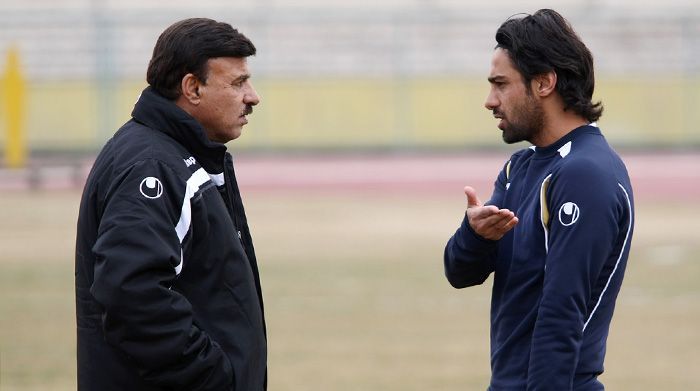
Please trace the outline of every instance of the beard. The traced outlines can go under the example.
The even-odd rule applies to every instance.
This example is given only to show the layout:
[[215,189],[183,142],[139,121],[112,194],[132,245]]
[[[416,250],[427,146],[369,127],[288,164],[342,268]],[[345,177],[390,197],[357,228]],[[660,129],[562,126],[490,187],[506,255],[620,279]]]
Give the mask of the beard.
[[534,99],[531,94],[527,94],[525,100],[522,105],[515,107],[510,115],[503,118],[505,119],[502,136],[505,143],[510,144],[516,143],[522,141],[531,141],[541,132],[544,125],[544,112],[541,104]]

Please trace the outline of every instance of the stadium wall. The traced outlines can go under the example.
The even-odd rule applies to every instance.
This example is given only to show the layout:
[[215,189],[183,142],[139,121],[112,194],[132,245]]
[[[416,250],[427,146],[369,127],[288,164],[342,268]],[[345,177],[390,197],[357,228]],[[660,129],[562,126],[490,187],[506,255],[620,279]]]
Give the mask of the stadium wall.
[[[242,138],[236,142],[236,148],[263,150],[269,149],[432,148],[495,147],[501,144],[495,120],[483,106],[489,85],[484,79],[470,78],[265,78],[254,83],[264,101],[256,108]],[[616,145],[636,147],[658,146],[675,147],[700,146],[700,134],[697,127],[700,117],[697,103],[700,99],[700,78],[636,79],[631,78],[598,80],[595,98],[604,102],[605,112],[599,123],[610,140]],[[34,150],[73,151],[91,151],[100,146],[127,119],[144,84],[139,82],[120,82],[108,87],[110,96],[105,98],[94,83],[75,81],[28,83],[26,119],[28,145]],[[5,130],[0,125],[0,144],[5,142]],[[99,106],[107,101],[111,106],[107,111]]]
[[[143,79],[154,42],[162,30],[175,20],[193,16],[211,17],[232,23],[255,42],[259,54],[250,60],[254,83],[264,99],[235,148],[250,149],[450,148],[502,146],[492,116],[482,105],[489,88],[485,80],[494,43],[493,32],[504,19],[518,11],[532,12],[546,2],[508,0],[487,5],[447,0],[389,0],[380,4],[367,0],[351,3],[343,1],[301,0],[297,2],[246,0],[233,5],[224,0],[204,0],[196,4],[179,0],[167,3],[130,0],[77,0],[14,2],[0,1],[0,72],[4,67],[5,52],[17,47],[27,84],[26,105],[26,136],[30,149],[37,151],[94,151],[125,121],[144,83]],[[673,0],[661,3],[649,0],[565,0],[556,6],[572,23],[595,56],[597,82],[596,97],[607,107],[600,124],[615,145],[650,147],[700,147],[700,105],[700,2]],[[5,124],[0,120],[0,147],[6,143]],[[0,119],[5,114],[0,96]]]

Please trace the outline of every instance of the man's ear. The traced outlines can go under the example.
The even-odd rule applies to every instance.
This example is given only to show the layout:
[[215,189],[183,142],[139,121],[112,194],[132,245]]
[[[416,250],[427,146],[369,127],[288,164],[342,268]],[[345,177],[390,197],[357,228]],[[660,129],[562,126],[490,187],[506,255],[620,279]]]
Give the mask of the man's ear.
[[198,105],[200,101],[200,95],[199,91],[201,84],[200,80],[196,76],[191,73],[187,73],[181,80],[181,85],[182,97],[190,103],[194,105]]
[[552,94],[556,90],[557,76],[555,71],[551,71],[538,75],[532,80],[532,89],[535,93],[537,95],[541,97],[546,97]]

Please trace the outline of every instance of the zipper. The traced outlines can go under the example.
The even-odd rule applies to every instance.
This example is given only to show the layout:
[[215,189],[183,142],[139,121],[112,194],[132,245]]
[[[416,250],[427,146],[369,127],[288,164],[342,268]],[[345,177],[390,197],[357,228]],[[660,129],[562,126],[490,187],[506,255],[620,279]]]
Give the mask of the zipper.
[[235,203],[232,185],[232,180],[229,169],[232,165],[231,159],[228,155],[224,157],[224,164],[223,168],[225,180],[226,198],[226,203],[229,209],[229,213],[237,233],[240,242],[245,252],[246,247],[242,237],[242,233],[240,229],[239,230],[240,224],[236,216],[235,209]]

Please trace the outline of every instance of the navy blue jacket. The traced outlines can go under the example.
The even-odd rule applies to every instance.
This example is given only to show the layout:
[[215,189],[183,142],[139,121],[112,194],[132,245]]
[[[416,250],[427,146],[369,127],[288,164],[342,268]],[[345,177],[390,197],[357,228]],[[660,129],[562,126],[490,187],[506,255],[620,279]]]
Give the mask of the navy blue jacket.
[[80,206],[75,263],[78,390],[127,390],[232,390],[257,391],[265,389],[267,350],[262,298],[255,254],[231,159],[224,145],[210,142],[200,124],[173,103],[148,88],[143,92],[132,113],[133,119],[126,123],[105,146],[97,158],[87,181]]
[[602,390],[603,386],[596,378],[602,373],[607,337],[616,299],[624,276],[633,230],[634,210],[631,184],[624,164],[610,147],[597,127],[590,125],[577,128],[549,147],[524,149],[514,154],[499,174],[489,204],[514,211],[520,222],[499,241],[486,240],[475,233],[466,219],[447,244],[444,257],[446,275],[450,283],[457,288],[481,284],[494,272],[491,311],[491,390]]

